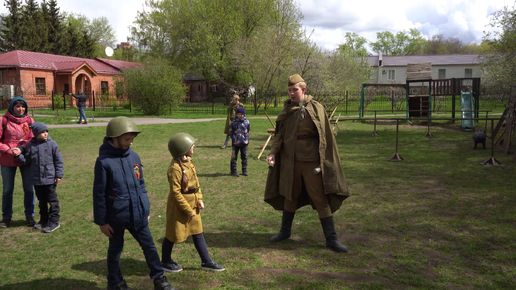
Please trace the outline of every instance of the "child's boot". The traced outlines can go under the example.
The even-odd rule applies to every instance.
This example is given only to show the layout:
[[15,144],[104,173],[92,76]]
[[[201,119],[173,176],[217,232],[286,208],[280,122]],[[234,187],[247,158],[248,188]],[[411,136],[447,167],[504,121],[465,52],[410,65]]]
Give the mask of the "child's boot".
[[128,286],[125,280],[123,280],[118,283],[119,284],[113,285],[108,285],[107,290],[133,290],[132,288],[128,287]]
[[[233,157],[232,156],[230,166],[231,172],[231,176],[237,177],[240,175],[237,173],[237,169],[236,160],[233,155]],[[233,151],[233,153],[234,155],[235,151]]]
[[242,168],[242,175],[244,176],[248,176],[247,168],[243,167],[245,168]]
[[2,221],[0,221],[0,228],[6,228],[10,227],[11,221],[11,219],[2,219]]
[[176,289],[172,287],[165,276],[160,277],[162,278],[158,278],[154,279],[154,289],[157,290],[174,290]]

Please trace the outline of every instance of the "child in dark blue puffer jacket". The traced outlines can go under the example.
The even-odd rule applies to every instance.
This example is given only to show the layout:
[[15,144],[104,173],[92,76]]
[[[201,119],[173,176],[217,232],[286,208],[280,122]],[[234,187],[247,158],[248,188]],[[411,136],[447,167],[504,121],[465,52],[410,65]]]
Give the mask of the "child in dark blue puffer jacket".
[[40,216],[40,221],[33,226],[37,229],[43,229],[43,232],[48,233],[52,232],[59,228],[60,213],[60,206],[56,191],[57,185],[63,177],[64,173],[64,169],[63,160],[58,145],[48,134],[48,128],[43,122],[34,122],[31,127],[34,136],[27,145],[26,149],[23,154],[18,155],[15,159],[26,166],[30,166],[31,181],[34,187],[39,202]]
[[239,107],[236,112],[235,120],[231,124],[229,130],[232,140],[232,154],[230,168],[231,166],[231,176],[238,177],[237,168],[236,161],[237,163],[238,156],[239,150],[241,154],[242,166],[242,175],[246,176],[248,175],[247,168],[247,160],[248,158],[247,149],[249,142],[250,125],[249,121],[245,118],[245,111],[244,107]]
[[120,116],[109,121],[106,130],[106,136],[103,143],[99,149],[99,155],[95,164],[95,175],[93,191],[93,203],[94,221],[99,227],[102,233],[109,238],[109,246],[107,255],[108,279],[108,290],[130,289],[123,278],[120,268],[120,258],[124,245],[124,233],[127,229],[142,248],[150,273],[150,278],[154,279],[154,290],[173,290],[163,273],[164,273],[149,227],[149,220],[150,205],[145,185],[141,162],[137,153],[130,149],[134,139],[140,132],[133,121],[126,117]]

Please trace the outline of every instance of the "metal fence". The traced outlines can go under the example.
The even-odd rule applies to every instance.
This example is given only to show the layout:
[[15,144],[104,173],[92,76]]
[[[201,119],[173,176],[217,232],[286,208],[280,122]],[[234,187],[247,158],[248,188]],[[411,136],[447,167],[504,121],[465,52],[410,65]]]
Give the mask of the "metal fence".
[[[346,91],[341,93],[327,93],[314,96],[314,98],[324,105],[328,111],[333,111],[337,106],[336,112],[345,115],[359,115],[361,95],[359,91]],[[393,112],[391,113],[406,111],[406,94],[398,94],[366,94],[363,109],[365,114],[374,114],[374,111]],[[264,110],[270,115],[278,114],[283,107],[283,102],[289,99],[285,92],[279,93],[270,93],[257,99],[268,101],[263,103],[255,102],[253,97],[240,98],[248,115],[262,115]],[[45,95],[27,94],[22,95],[28,101],[30,109],[62,109],[67,110],[76,106],[76,99],[64,93],[51,93]],[[169,113],[191,113],[211,115],[223,115],[227,113],[228,98],[215,98],[211,101],[205,102],[185,102],[176,107],[170,109]],[[112,94],[98,94],[91,92],[87,94],[87,107],[93,110],[105,111],[106,110],[115,111],[119,109],[123,109],[131,111],[136,109],[129,99]],[[502,111],[506,106],[508,95],[498,95],[485,93],[479,96],[479,111]],[[451,111],[454,106],[452,96],[432,96],[432,112],[444,112]],[[455,101],[455,109],[460,111],[460,96],[456,96]],[[8,100],[4,100],[4,106],[8,104]]]

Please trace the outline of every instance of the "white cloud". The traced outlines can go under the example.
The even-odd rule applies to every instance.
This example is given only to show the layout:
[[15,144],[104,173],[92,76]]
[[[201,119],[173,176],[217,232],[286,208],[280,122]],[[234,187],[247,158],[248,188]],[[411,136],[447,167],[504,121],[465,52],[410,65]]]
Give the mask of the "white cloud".
[[[473,42],[480,43],[489,22],[489,16],[494,12],[502,9],[508,0],[428,0],[418,1],[398,0],[348,1],[316,0],[299,0],[305,18],[303,22],[309,29],[315,28],[313,39],[322,47],[331,49],[336,47],[338,43],[342,42],[342,38],[337,40],[327,35],[343,35],[347,32],[354,32],[365,37],[370,41],[376,41],[376,32],[387,31],[395,32],[416,27],[427,39],[436,34],[442,34],[446,37],[456,37],[467,43]],[[330,30],[339,33],[329,33]]]

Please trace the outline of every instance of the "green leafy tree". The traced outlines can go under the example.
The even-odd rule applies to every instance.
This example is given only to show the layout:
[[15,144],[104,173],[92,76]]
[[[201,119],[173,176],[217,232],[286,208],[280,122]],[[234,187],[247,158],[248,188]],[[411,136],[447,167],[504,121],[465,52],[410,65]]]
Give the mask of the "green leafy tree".
[[51,0],[49,1],[42,1],[41,6],[42,17],[46,27],[47,35],[46,46],[44,50],[39,50],[42,52],[46,52],[54,54],[62,54],[63,40],[63,17],[60,12],[60,9],[57,5],[56,0]]
[[64,24],[65,22],[64,30],[62,51],[64,55],[80,57],[87,58],[92,58],[95,56],[96,48],[96,43],[91,34],[84,25],[85,17],[81,15],[77,16],[76,14],[70,14],[65,16]]
[[367,47],[366,49],[366,44],[368,44],[368,40],[364,37],[358,35],[357,33],[347,32],[345,36],[344,41],[343,43],[339,44],[339,48],[340,52],[351,55],[354,55],[363,57],[368,56]]
[[4,6],[7,8],[8,12],[7,14],[0,16],[0,19],[3,25],[0,31],[0,38],[1,44],[0,48],[2,52],[5,52],[18,49],[21,47],[21,43],[22,17],[22,7],[21,0],[6,0]]
[[[305,35],[301,25],[302,14],[299,6],[288,0],[278,1],[272,6],[267,6],[274,11],[269,13],[265,8],[256,7],[256,14],[259,10],[267,16],[260,16],[260,20],[269,17],[253,29],[252,33],[244,33],[234,46],[230,53],[231,68],[234,69],[233,75],[240,77],[241,90],[246,92],[248,87],[253,87],[251,98],[256,113],[262,104],[266,110],[269,105],[278,103],[276,91],[286,91],[285,80],[289,74],[293,74],[296,58],[305,55],[306,48]],[[235,79],[232,84],[239,84]],[[234,85],[234,91],[239,87]],[[232,75],[227,72],[227,76]],[[244,31],[252,31],[248,29]]]
[[246,84],[248,80],[247,74],[241,72],[237,64],[233,63],[234,59],[232,52],[236,45],[242,45],[242,39],[250,41],[254,37],[262,32],[273,17],[278,17],[276,6],[286,0],[252,0],[248,1],[232,0],[178,0],[168,1],[148,0],[144,11],[139,12],[131,31],[131,39],[139,51],[150,57],[164,56],[172,63],[192,73],[202,75],[207,81],[217,81],[222,90],[230,93]]
[[381,52],[385,55],[418,55],[423,54],[425,47],[427,41],[423,37],[419,31],[415,28],[412,28],[408,31],[400,31],[394,34],[388,31],[381,32],[377,32],[377,41],[369,43],[371,46],[374,52],[378,53]]
[[26,5],[23,6],[22,11],[22,20],[23,18],[21,29],[21,45],[20,49],[31,51],[45,51],[49,48],[47,46],[48,40],[47,42],[48,31],[46,23],[43,18],[41,11],[35,0],[26,0]]
[[[168,64],[166,60],[155,59],[148,62],[142,66],[134,67],[128,70],[124,70],[122,75],[123,81],[119,81],[116,91],[119,93],[123,92],[132,102],[136,106],[142,109],[143,113],[147,115],[162,115],[176,106],[186,97],[186,88],[183,84],[183,71],[173,66]],[[123,83],[123,90],[121,88]]]
[[516,85],[516,53],[516,12],[514,7],[510,8],[506,6],[503,9],[492,14],[490,26],[496,29],[492,32],[487,32],[484,36],[484,42],[488,43],[490,49],[481,55],[481,64],[483,79],[483,86],[487,88],[494,93],[509,95],[511,90],[511,86]]

